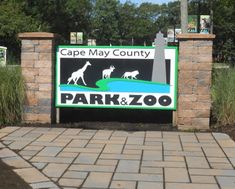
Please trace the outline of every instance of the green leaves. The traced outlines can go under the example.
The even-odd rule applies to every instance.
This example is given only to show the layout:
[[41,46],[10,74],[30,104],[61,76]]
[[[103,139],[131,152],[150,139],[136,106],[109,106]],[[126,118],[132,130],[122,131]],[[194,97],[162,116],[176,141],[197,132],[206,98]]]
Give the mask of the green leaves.
[[3,37],[10,37],[15,35],[20,32],[31,31],[37,31],[39,27],[40,24],[34,19],[30,16],[28,16],[24,13],[22,8],[20,5],[20,4],[8,2],[8,3],[5,1],[0,3],[0,13],[1,11],[0,18],[0,36]]
[[139,6],[129,2],[122,4],[115,0],[97,0],[94,6],[92,17],[92,31],[96,31],[95,33],[91,33],[97,38],[99,44],[103,45],[107,45],[110,43],[120,45],[124,44],[129,45],[133,38],[134,45],[143,45],[145,41],[149,45],[151,45],[157,31],[156,24],[155,24],[160,14],[161,6],[159,5],[148,3],[144,3]]
[[235,30],[235,16],[234,18],[235,13],[234,0],[218,0],[213,3],[214,17],[213,21],[214,23],[214,33],[216,34],[215,47],[215,51],[223,58],[219,58],[218,61],[226,62],[230,62],[232,63],[231,59],[233,58],[234,60],[235,56],[235,52],[234,54],[235,46],[235,34],[234,36]]
[[[57,33],[64,38],[65,43],[69,42],[70,32],[84,32],[84,41],[89,38],[97,39],[98,45],[129,45],[151,45],[156,33],[160,31],[166,35],[168,29],[180,28],[180,1],[175,1],[160,5],[149,3],[143,3],[138,6],[128,1],[122,5],[119,0],[42,0],[38,1],[32,0],[2,0],[0,3],[0,44],[8,47],[9,50],[19,55],[19,44],[16,37],[16,33],[30,31],[47,31]],[[205,15],[209,15],[211,6],[214,13],[212,18],[214,25],[214,32],[217,36],[214,42],[216,51],[223,57],[223,61],[227,61],[234,57],[235,23],[234,0],[201,0],[200,14]],[[190,0],[189,3],[189,14],[198,14],[198,2]]]
[[114,0],[97,0],[94,7],[92,19],[92,31],[96,30],[95,36],[97,39],[97,43],[101,45],[106,45],[110,44],[113,40],[118,38],[119,37],[118,32],[118,18],[119,16],[118,11],[119,5],[118,1]]

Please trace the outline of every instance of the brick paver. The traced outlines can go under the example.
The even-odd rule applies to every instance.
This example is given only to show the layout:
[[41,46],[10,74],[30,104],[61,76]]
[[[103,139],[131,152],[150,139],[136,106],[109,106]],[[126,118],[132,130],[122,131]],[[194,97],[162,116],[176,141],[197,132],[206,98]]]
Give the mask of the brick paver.
[[151,174],[135,173],[115,173],[113,179],[116,180],[134,181],[150,181],[155,182],[153,181],[158,182],[163,181],[163,179],[162,175]]
[[138,188],[136,189],[163,189],[163,183],[159,182],[138,182]]
[[22,169],[15,169],[14,171],[20,175],[25,181],[31,183],[35,183],[48,181],[50,180],[35,168],[24,168]]
[[33,189],[37,189],[48,188],[58,188],[57,185],[56,185],[52,182],[41,182],[37,183],[30,184],[30,185]]
[[62,147],[46,147],[41,151],[39,151],[41,152],[36,155],[40,156],[56,156],[62,149]]
[[19,175],[35,189],[45,188],[64,189],[80,188],[85,189],[109,189],[146,189],[222,189],[231,189],[235,188],[235,144],[226,134],[218,133],[202,133],[149,131],[134,132],[103,130],[93,130],[54,128],[14,127],[7,127],[0,130],[0,158],[7,164]]
[[189,176],[186,168],[165,168],[165,181],[168,182],[181,182],[188,183],[189,181]]
[[108,173],[102,172],[104,173],[91,172],[87,179],[86,180],[83,186],[85,187],[92,188],[92,187],[99,188],[108,188],[110,181],[111,181],[112,173]]
[[71,168],[70,166],[69,170],[78,171],[83,171],[98,172],[113,172],[115,170],[115,166],[103,165],[87,165],[77,164],[73,164],[75,165],[71,165]]
[[85,179],[87,177],[88,173],[89,172],[85,172],[73,171],[68,171],[62,176],[65,178],[74,178]]
[[62,186],[73,187],[80,187],[82,185],[83,181],[84,180],[80,179],[75,178],[77,179],[67,178],[62,178],[59,180],[59,184]]
[[94,164],[97,159],[99,155],[100,154],[92,153],[80,153],[78,157],[74,162],[74,163],[79,164]]
[[116,170],[116,172],[121,172],[125,173],[123,172],[132,173],[137,173],[139,172],[140,162],[141,161],[131,160],[120,160]]
[[186,183],[166,183],[166,187],[164,188],[169,189],[219,189],[219,186],[216,184],[202,184]]
[[10,166],[18,168],[27,168],[31,167],[31,165],[20,157],[18,156],[19,157],[15,156],[17,157],[11,157],[2,159],[2,161]]
[[122,188],[135,189],[136,187],[136,182],[134,181],[112,181],[110,188],[113,189],[124,189]]
[[43,173],[47,175],[49,177],[60,177],[68,167],[70,165],[68,164],[60,164],[50,163],[43,169]]
[[231,189],[235,188],[235,177],[224,177],[218,176],[216,177],[218,181],[218,182],[222,188]]

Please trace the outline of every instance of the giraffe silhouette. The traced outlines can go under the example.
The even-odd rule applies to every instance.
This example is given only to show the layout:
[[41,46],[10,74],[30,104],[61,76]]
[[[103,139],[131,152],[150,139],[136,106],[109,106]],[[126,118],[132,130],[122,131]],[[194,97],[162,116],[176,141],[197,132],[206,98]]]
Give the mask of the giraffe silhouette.
[[91,63],[88,61],[86,61],[86,63],[83,67],[72,73],[70,77],[69,76],[68,81],[67,85],[68,84],[72,81],[73,81],[75,85],[77,85],[77,81],[81,78],[84,85],[87,85],[84,79],[84,73],[88,66],[91,66]]

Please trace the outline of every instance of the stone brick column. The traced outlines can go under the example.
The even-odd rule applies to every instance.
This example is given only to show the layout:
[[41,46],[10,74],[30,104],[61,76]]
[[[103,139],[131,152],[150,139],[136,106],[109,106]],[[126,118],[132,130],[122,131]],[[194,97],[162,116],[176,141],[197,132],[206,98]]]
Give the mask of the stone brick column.
[[179,60],[178,87],[178,106],[176,114],[177,120],[176,118],[177,124],[179,129],[208,129],[209,127],[210,114],[211,104],[211,84],[212,62],[212,50],[213,40],[215,37],[215,35],[207,34],[181,34],[177,36],[179,43]]
[[24,108],[23,122],[30,123],[36,123],[34,122],[43,123],[50,123],[55,122],[54,92],[54,58],[55,34],[51,33],[39,32],[33,32],[31,33],[21,33],[17,36],[21,39],[22,46],[21,51],[21,61],[22,73],[24,77],[25,81],[26,89],[26,100]]

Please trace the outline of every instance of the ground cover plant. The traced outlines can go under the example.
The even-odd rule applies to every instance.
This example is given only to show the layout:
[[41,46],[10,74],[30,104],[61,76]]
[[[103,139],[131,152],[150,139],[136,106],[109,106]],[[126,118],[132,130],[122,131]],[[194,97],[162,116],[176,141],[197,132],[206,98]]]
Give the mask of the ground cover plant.
[[216,118],[218,124],[221,125],[235,125],[235,68],[231,68],[229,69],[220,69],[214,70],[212,88],[213,111],[212,109],[213,116]]
[[23,78],[22,76],[20,67],[17,66],[13,67],[0,67],[0,124],[10,124],[19,123],[21,120],[23,107],[24,97],[24,85]]

